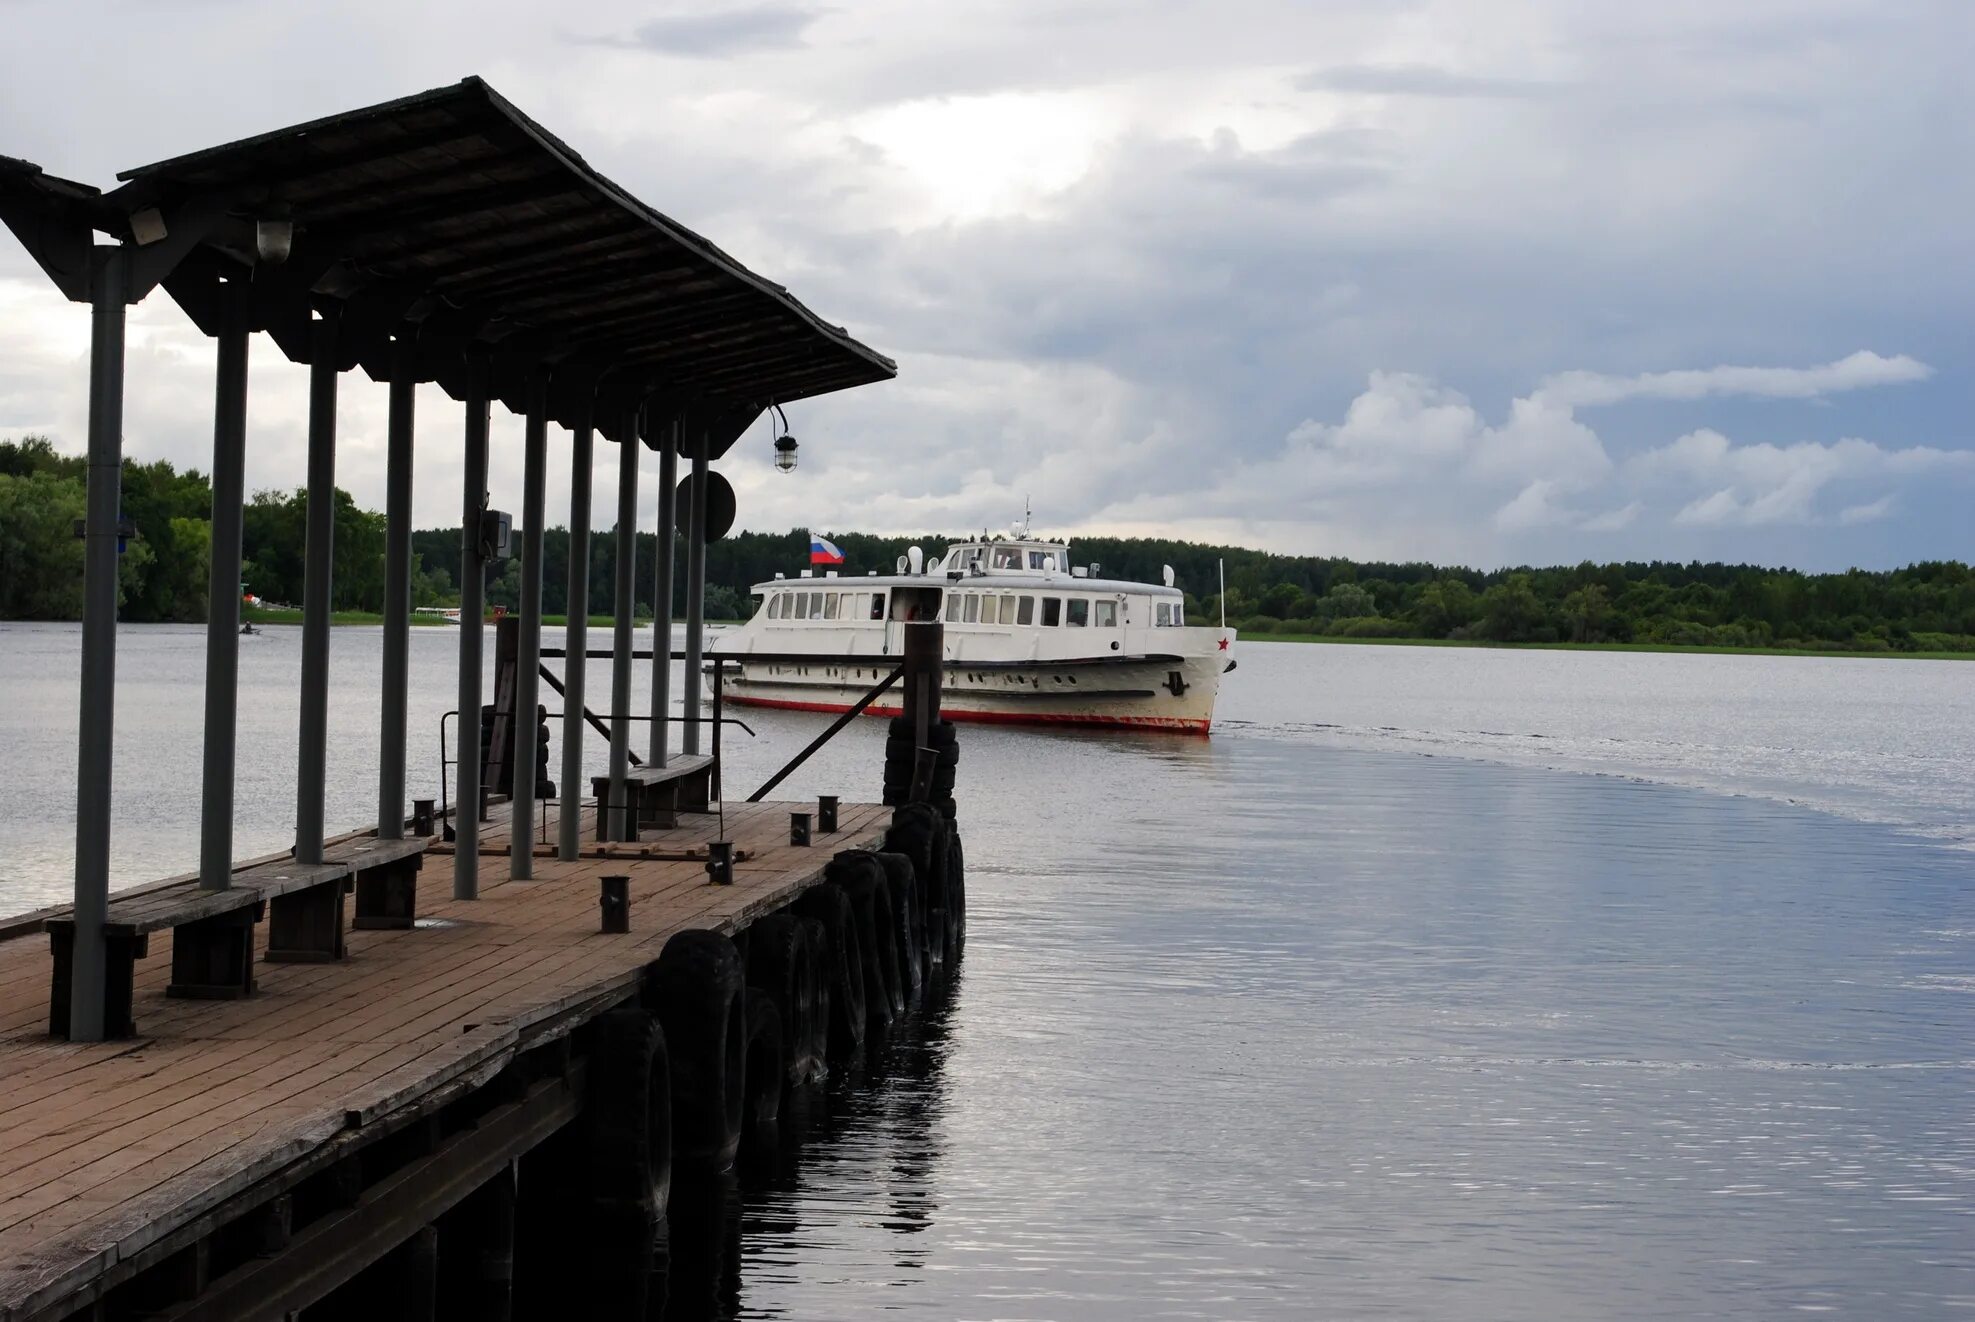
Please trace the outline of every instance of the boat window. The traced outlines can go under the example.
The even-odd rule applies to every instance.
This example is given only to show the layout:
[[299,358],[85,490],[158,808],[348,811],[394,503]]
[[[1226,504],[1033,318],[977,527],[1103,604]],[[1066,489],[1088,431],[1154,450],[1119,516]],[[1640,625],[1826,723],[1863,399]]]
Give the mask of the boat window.
[[978,617],[980,598],[978,594],[970,593],[965,595],[962,623],[978,623]]
[[1028,554],[1030,569],[1035,570],[1045,569],[1049,567],[1050,553],[1032,550]]
[[884,593],[874,593],[871,598],[871,603],[869,611],[869,618],[873,620],[881,620],[885,618],[885,612],[886,598]]
[[948,593],[946,597],[945,612],[945,620],[950,623],[958,622],[960,609],[960,594]]
[[1026,626],[1033,625],[1035,614],[1034,607],[1035,597],[1024,595],[1018,598],[1019,608],[1016,622],[1020,625]]
[[824,618],[832,620],[838,618],[839,610],[839,600],[840,594],[832,592],[824,594]]
[[1172,604],[1172,623],[1174,627],[1184,626],[1183,610],[1184,611],[1183,603],[1177,601]]
[[808,600],[808,607],[807,618],[814,620],[823,618],[823,599],[825,594],[818,592],[811,592],[807,594]]
[[1043,597],[1042,602],[1043,612],[1042,623],[1043,627],[1057,627],[1061,621],[1061,599],[1056,597]]
[[1088,598],[1078,597],[1068,599],[1068,607],[1066,621],[1067,627],[1086,627],[1089,622],[1089,610],[1090,602]]
[[772,619],[779,618],[782,602],[781,594],[777,593],[769,597],[767,604],[767,618]]
[[995,547],[993,553],[992,566],[997,569],[1019,569],[1022,565],[1022,552],[1020,548],[1004,547]]
[[1156,602],[1155,611],[1155,627],[1169,627],[1172,623],[1172,603],[1165,601]]
[[1011,595],[1002,595],[999,602],[999,622],[1006,625],[1011,625],[1015,622],[1016,614],[1016,598]]
[[1094,603],[1094,626],[1102,628],[1116,627],[1118,620],[1117,602],[1110,600],[1100,600]]

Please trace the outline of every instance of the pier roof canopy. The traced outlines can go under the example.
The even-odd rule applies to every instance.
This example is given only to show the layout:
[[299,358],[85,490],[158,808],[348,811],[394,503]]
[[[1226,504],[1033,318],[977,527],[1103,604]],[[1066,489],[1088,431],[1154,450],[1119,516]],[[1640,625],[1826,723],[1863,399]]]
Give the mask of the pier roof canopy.
[[476,77],[457,84],[125,171],[122,187],[102,195],[10,160],[0,172],[0,204],[28,202],[53,221],[87,208],[95,228],[128,238],[148,212],[168,227],[197,222],[200,237],[164,280],[167,290],[209,334],[219,326],[220,277],[238,278],[256,265],[256,223],[291,226],[292,248],[286,260],[253,269],[253,318],[294,360],[308,360],[311,314],[340,310],[342,358],[382,379],[393,372],[393,338],[416,332],[416,374],[464,397],[467,354],[490,354],[492,395],[519,411],[532,375],[549,369],[549,414],[569,426],[597,399],[596,425],[615,440],[638,400],[703,411],[717,454],[770,402],[785,402],[891,378],[896,364],[812,313],[788,292],[621,189]]

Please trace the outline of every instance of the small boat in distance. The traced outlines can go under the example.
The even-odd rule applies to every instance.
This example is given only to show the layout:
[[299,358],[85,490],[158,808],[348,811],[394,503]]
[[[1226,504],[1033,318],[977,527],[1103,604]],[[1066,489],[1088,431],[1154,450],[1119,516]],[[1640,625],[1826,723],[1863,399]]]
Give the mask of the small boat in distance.
[[[712,652],[741,662],[726,669],[723,700],[758,706],[829,712],[846,712],[892,669],[885,658],[901,655],[903,622],[937,617],[945,623],[942,714],[954,720],[1150,728],[1203,734],[1209,731],[1221,675],[1232,668],[1233,630],[1189,626],[1169,567],[1163,586],[1100,577],[1098,566],[1072,566],[1069,545],[1020,534],[993,535],[951,546],[939,560],[928,564],[915,546],[891,574],[848,579],[828,570],[754,585],[756,608],[750,621],[717,637]],[[898,699],[890,692],[867,709],[873,715],[899,715]],[[814,664],[789,658],[814,653]],[[776,659],[749,662],[751,652]]]

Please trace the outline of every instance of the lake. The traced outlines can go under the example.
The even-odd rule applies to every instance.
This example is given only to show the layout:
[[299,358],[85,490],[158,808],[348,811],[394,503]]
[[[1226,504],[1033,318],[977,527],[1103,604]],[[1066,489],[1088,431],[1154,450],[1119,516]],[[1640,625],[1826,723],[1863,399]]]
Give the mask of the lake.
[[[1212,739],[963,728],[959,792],[969,855],[969,947],[956,984],[898,1037],[876,1069],[818,1099],[809,1140],[778,1169],[709,1195],[729,1260],[678,1264],[680,1315],[791,1318],[1137,1319],[1444,1318],[1940,1317],[1975,1308],[1975,783],[1975,666],[1950,662],[1241,643]],[[154,626],[121,633],[115,870],[124,883],[188,868],[195,862],[203,631]],[[0,913],[63,898],[70,882],[77,630],[0,625],[0,744],[14,773],[0,828]],[[239,852],[281,848],[290,836],[298,633],[276,628],[242,643],[242,818]],[[357,825],[374,814],[376,630],[340,629],[334,634],[330,824]],[[412,791],[437,791],[438,715],[452,705],[453,634],[413,631]],[[784,789],[877,797],[883,725],[856,722]],[[742,711],[758,737],[731,736],[728,791],[750,790],[822,726],[814,715]]]

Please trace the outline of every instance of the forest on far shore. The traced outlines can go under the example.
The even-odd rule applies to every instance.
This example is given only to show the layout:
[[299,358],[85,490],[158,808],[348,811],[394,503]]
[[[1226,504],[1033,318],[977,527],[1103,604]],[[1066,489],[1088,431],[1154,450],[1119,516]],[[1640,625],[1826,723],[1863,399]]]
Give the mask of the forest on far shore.
[[[1073,542],[1075,563],[1099,566],[1106,576],[1157,583],[1170,564],[1196,624],[1219,620],[1218,570],[1225,562],[1227,619],[1247,634],[1528,643],[1621,643],[1874,652],[1975,652],[1975,572],[1959,561],[1925,562],[1894,570],[1824,574],[1720,563],[1639,562],[1493,570],[1301,556],[1167,540],[1088,537]],[[0,442],[0,619],[79,619],[82,610],[82,544],[73,531],[85,505],[85,461],[58,453],[42,438]],[[131,621],[203,620],[210,562],[210,485],[199,471],[125,460],[122,511],[137,529],[120,560],[121,618]],[[253,494],[243,521],[243,589],[271,603],[300,602],[307,499],[300,490]],[[706,613],[713,620],[747,615],[750,585],[808,567],[808,530],[737,534],[708,547]],[[333,603],[339,611],[377,612],[383,603],[385,520],[337,490]],[[457,604],[460,549],[458,529],[414,532],[413,605]],[[890,572],[910,544],[934,554],[967,534],[896,537],[821,530],[846,553],[845,577]],[[612,610],[616,536],[606,529],[590,536],[590,613]],[[555,527],[544,533],[544,610],[565,614],[569,534]],[[656,538],[638,534],[636,599],[641,615],[653,610]],[[521,582],[518,559],[489,569],[489,605],[516,606]]]

